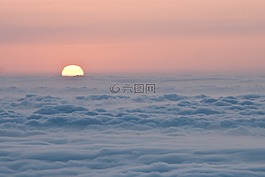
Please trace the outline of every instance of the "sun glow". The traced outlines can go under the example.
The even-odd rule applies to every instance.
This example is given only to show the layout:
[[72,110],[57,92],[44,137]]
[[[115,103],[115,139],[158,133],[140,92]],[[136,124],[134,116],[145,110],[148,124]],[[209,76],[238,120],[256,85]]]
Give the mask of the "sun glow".
[[69,65],[65,67],[64,68],[61,74],[63,76],[73,77],[78,76],[84,76],[84,72],[82,68],[80,66],[74,65]]

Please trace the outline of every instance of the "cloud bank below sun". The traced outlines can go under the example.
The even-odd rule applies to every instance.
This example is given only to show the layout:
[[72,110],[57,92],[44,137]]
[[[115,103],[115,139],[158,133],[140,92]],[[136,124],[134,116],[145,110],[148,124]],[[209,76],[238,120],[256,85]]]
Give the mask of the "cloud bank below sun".
[[[265,159],[265,117],[265,79],[264,75],[251,76],[199,75],[184,75],[182,76],[160,77],[151,76],[142,78],[121,76],[96,76],[92,79],[88,78],[80,79],[63,79],[59,77],[42,76],[24,77],[0,77],[0,136],[1,140],[0,163],[0,176],[40,176],[44,177],[57,176],[71,176],[82,177],[87,176],[116,177],[135,176],[139,177],[154,176],[173,177],[171,176],[196,177],[212,176],[217,177],[229,176],[234,177],[245,176],[265,177]],[[159,91],[154,94],[146,94],[142,95],[126,93],[113,94],[105,91],[108,87],[106,83],[120,83],[132,80],[138,83],[142,82],[142,79],[158,82]]]

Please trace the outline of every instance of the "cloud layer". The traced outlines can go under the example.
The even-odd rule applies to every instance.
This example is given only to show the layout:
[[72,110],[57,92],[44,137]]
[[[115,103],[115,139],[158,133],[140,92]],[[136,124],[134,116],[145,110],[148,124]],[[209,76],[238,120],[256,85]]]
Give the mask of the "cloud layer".
[[[101,93],[107,85],[98,83],[101,79],[105,83],[110,79],[102,78],[94,78],[91,82],[96,84],[88,86],[80,79],[78,87],[69,87],[68,81],[63,81],[57,78],[50,79],[51,84],[41,87],[42,79],[17,81],[12,83],[12,78],[8,81],[1,80],[6,84],[0,88],[1,93],[0,102],[0,159],[0,176],[28,177],[43,176],[68,176],[137,177],[153,176],[214,177],[244,177],[252,176],[261,177],[265,175],[265,155],[264,143],[265,127],[265,94],[261,92],[246,92],[246,88],[240,90],[237,86],[230,86],[224,91],[233,93],[235,89],[243,93],[233,94],[212,95],[213,91],[219,92],[218,85],[213,84],[213,80],[220,82],[230,82],[231,77],[227,78],[216,78],[173,80],[169,79],[160,82],[160,93],[139,95],[135,94],[113,94],[105,92]],[[195,90],[193,94],[184,94],[186,90],[181,91],[181,87],[175,87],[177,83],[193,83],[197,81],[208,83],[198,86],[188,88]],[[121,83],[130,80],[113,77],[112,81]],[[248,82],[251,86],[247,90],[261,89],[255,87],[257,83]],[[28,83],[32,83],[32,87],[25,87]],[[242,82],[244,78],[236,80]]]

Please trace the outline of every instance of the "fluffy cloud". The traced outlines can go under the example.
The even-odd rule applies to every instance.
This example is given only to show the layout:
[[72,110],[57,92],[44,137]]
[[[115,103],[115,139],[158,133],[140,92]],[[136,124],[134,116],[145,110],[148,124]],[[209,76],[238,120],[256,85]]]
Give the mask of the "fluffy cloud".
[[[265,133],[264,102],[265,98],[264,94],[250,94],[210,96],[210,94],[197,94],[193,95],[179,94],[172,88],[170,93],[158,93],[154,95],[131,95],[99,94],[88,87],[71,88],[67,87],[45,87],[42,93],[37,92],[37,88],[21,88],[17,86],[11,91],[2,86],[0,91],[5,95],[13,91],[13,96],[2,96],[0,100],[0,164],[0,176],[28,177],[43,176],[72,176],[83,177],[87,176],[118,177],[173,176],[194,177],[203,177],[207,176],[216,177],[228,176],[232,177],[265,176],[265,160],[264,137]],[[29,94],[32,90],[35,94]]]

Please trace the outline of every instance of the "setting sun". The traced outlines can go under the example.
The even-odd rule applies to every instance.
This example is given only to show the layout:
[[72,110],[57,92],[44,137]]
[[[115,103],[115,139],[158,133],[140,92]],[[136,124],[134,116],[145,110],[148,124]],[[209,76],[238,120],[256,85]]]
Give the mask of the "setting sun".
[[84,76],[84,72],[82,68],[80,66],[74,65],[69,65],[65,67],[64,68],[62,72],[62,76],[74,77],[75,76]]

